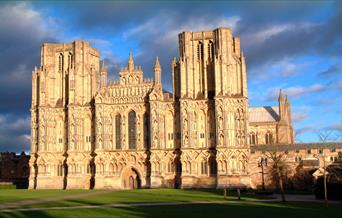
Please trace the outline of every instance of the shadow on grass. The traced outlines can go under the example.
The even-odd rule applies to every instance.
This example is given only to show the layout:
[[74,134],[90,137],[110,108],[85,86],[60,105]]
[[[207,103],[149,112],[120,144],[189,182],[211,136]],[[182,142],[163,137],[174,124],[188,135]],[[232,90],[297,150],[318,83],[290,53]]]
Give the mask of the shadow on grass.
[[103,218],[110,217],[161,217],[165,218],[172,217],[187,217],[185,218],[200,217],[242,217],[246,218],[251,217],[276,218],[283,218],[309,217],[314,218],[325,217],[340,217],[342,213],[342,207],[339,205],[332,205],[328,208],[325,208],[323,204],[311,203],[263,203],[259,202],[252,203],[236,202],[232,204],[203,204],[187,205],[153,206],[114,208],[105,207],[101,208],[83,209],[54,210],[42,211],[33,211],[9,213],[5,214],[0,214],[0,217],[14,218],[45,217],[83,217],[99,217]]

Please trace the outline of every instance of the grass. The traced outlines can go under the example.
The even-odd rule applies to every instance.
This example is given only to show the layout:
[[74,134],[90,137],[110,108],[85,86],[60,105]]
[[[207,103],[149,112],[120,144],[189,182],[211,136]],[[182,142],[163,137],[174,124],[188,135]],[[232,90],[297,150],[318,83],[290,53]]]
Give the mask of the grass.
[[[242,201],[223,201],[223,197],[222,190],[186,190],[164,189],[144,189],[140,190],[113,191],[93,193],[97,191],[76,190],[0,190],[0,202],[7,202],[7,196],[12,202],[30,199],[41,199],[81,193],[86,193],[93,192],[92,195],[78,196],[74,198],[44,202],[19,207],[27,207],[32,208],[41,207],[45,207],[87,205],[103,205],[117,203],[130,204],[128,203],[151,202],[178,202],[201,201],[221,201],[222,203],[184,205],[152,206],[133,206],[121,208],[114,208],[108,207],[85,209],[86,208],[57,210],[53,209],[34,211],[14,211],[7,213],[0,213],[0,217],[4,217],[8,218],[15,217],[21,218],[32,217],[108,217],[184,217],[188,218],[195,217],[261,217],[269,218],[280,217],[292,218],[301,217],[340,217],[342,213],[342,209],[341,205],[329,205],[329,209],[320,203],[300,203],[288,202],[284,203],[274,202],[257,202],[245,201],[260,198],[249,193],[242,193]],[[229,199],[236,199],[235,193],[230,192]]]
[[16,185],[12,184],[0,184],[0,190],[3,189],[16,189]]
[[37,190],[17,189],[2,189],[4,190],[0,190],[0,203],[14,202],[23,200],[27,200],[40,199],[50,197],[54,197],[72,194],[82,193],[85,192],[90,192],[87,190]]
[[[219,201],[223,200],[223,194],[222,190],[207,190],[203,189],[199,190],[186,190],[164,189],[141,189],[139,190],[109,191],[107,192],[90,196],[85,196],[74,198],[52,201],[24,206],[25,208],[40,207],[72,206],[89,205],[100,205],[118,203],[138,203],[149,202],[153,203],[158,202],[179,202],[202,201]],[[271,198],[268,196],[256,196],[253,194],[246,193],[242,193],[242,198],[246,200],[252,200],[258,198]],[[228,192],[228,199],[237,199],[235,192]]]
[[327,209],[322,204],[314,203],[264,203],[242,202],[237,202],[233,204],[220,204],[188,205],[166,206],[147,206],[139,207],[117,208],[103,208],[56,210],[40,211],[18,212],[0,214],[0,217],[8,218],[45,217],[78,217],[76,218],[99,217],[103,218],[110,217],[129,217],[133,218],[142,217],[161,217],[165,218],[172,217],[184,217],[188,218],[197,217],[239,217],[243,218],[254,217],[273,218],[275,217],[280,218],[284,217],[299,218],[307,217],[314,218],[327,217],[332,218],[341,216],[342,210],[341,206],[337,205],[332,205]]

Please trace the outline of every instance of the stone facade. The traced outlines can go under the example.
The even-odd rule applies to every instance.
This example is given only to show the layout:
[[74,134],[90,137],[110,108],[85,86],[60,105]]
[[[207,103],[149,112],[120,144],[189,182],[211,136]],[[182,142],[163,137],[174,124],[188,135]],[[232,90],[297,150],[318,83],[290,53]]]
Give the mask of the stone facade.
[[[179,34],[179,58],[172,61],[173,94],[163,91],[161,80],[162,69],[157,57],[154,67],[154,79],[144,79],[141,67],[135,65],[131,53],[126,67],[121,69],[118,81],[107,81],[107,71],[104,63],[100,68],[100,53],[86,42],[78,41],[66,44],[55,44],[43,43],[41,50],[41,66],[33,71],[32,82],[32,138],[30,168],[30,188],[82,188],[104,188],[121,189],[145,187],[173,187],[190,188],[195,187],[252,186],[249,165],[252,133],[263,139],[265,134],[272,134],[270,140],[264,141],[255,139],[253,144],[293,143],[293,134],[289,101],[280,94],[278,110],[271,114],[272,120],[256,119],[249,123],[249,116],[256,117],[256,110],[248,108],[247,82],[245,57],[240,49],[240,39],[232,35],[232,30],[228,28],[219,28],[209,32],[184,32]],[[270,111],[264,110],[260,116],[269,116]]]

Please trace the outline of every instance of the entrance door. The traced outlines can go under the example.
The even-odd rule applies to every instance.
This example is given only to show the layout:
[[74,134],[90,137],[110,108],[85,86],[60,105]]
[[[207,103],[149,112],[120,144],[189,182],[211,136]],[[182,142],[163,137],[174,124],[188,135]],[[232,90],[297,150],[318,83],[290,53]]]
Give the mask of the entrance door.
[[134,168],[130,168],[125,172],[124,173],[122,177],[123,177],[123,185],[125,189],[135,189],[140,188],[141,184],[141,181],[138,173]]
[[129,188],[131,189],[135,189],[135,180],[132,175],[131,177],[130,175],[129,180]]

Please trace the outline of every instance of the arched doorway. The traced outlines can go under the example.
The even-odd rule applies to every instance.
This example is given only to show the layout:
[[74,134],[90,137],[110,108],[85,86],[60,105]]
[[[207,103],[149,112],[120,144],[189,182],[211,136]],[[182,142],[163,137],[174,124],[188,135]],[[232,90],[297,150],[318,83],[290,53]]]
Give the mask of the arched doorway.
[[123,188],[128,189],[136,189],[141,188],[141,179],[139,174],[137,170],[132,167],[130,167],[125,170],[122,175],[122,182]]

